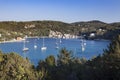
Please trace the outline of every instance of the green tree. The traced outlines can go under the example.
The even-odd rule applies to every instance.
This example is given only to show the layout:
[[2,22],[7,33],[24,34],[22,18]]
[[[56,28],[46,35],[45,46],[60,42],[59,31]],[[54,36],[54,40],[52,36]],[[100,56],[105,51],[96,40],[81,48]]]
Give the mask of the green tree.
[[64,49],[61,49],[59,54],[58,57],[57,61],[58,59],[57,64],[60,65],[69,64],[70,60],[71,62],[73,58],[74,58],[72,52],[73,51],[69,51],[65,49],[67,48],[63,48]]
[[[120,76],[119,78],[120,74],[120,51],[119,53],[120,47],[120,36],[117,36],[111,43],[108,48],[107,51],[106,49],[104,53],[101,57],[100,55],[95,58],[91,60],[88,60],[85,64],[84,72],[81,74],[83,75],[82,79],[85,80],[89,80],[87,79],[92,80],[120,80]],[[85,76],[88,75],[90,76]]]
[[[26,80],[36,80],[37,79],[34,73],[35,73],[33,66],[32,64],[31,66],[31,64],[28,60],[24,59],[20,56],[14,53],[11,53],[7,54],[2,54],[2,58],[3,58],[0,63],[0,79],[3,80],[23,80],[21,79]],[[1,54],[0,56],[1,58]]]
[[110,54],[118,54],[120,57],[120,35],[119,35],[114,39],[113,40],[108,47],[108,49],[106,49],[104,55],[105,53]]

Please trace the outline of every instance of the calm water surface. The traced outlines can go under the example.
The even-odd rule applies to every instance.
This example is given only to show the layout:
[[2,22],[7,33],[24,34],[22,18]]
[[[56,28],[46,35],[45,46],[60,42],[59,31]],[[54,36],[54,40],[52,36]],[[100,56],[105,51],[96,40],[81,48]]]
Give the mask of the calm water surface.
[[[106,49],[107,47],[108,44],[109,46],[110,41],[103,41],[101,40],[97,41],[91,40],[87,40],[85,41],[86,45],[85,47],[85,51],[82,51],[81,46],[81,40],[79,39],[61,39],[62,42],[60,43],[60,39],[48,38],[46,38],[44,39],[45,45],[47,48],[47,50],[45,51],[41,51],[41,48],[43,44],[43,39],[41,38],[31,38],[30,40],[30,38],[26,40],[27,42],[26,41],[25,46],[29,48],[29,51],[25,52],[22,51],[24,43],[25,42],[21,42],[5,43],[1,43],[0,46],[1,51],[5,52],[3,53],[15,52],[19,54],[24,57],[28,57],[33,64],[37,65],[38,61],[41,60],[45,59],[46,57],[50,55],[54,55],[56,57],[62,47],[63,49],[64,47],[69,50],[72,50],[74,55],[75,56],[80,58],[83,57],[89,59],[93,57],[94,56],[96,56],[103,53],[103,49]],[[59,49],[56,49],[56,42],[60,44],[57,45],[59,46]],[[36,42],[37,47],[35,50],[34,45]]]

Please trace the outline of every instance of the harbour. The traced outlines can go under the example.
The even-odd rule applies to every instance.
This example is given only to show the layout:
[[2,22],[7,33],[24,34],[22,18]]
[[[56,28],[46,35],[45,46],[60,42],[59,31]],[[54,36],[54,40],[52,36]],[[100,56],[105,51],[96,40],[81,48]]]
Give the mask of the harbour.
[[[85,40],[84,50],[82,50],[82,43],[81,39],[57,39],[57,46],[56,43],[56,38],[46,38],[45,36],[44,41],[44,45],[46,48],[45,50],[41,50],[41,49],[43,46],[43,39],[42,37],[40,38],[27,38],[25,43],[25,47],[29,49],[30,50],[24,51],[23,52],[24,45],[24,41],[18,42],[12,42],[8,43],[0,44],[0,50],[5,53],[14,52],[20,55],[25,58],[29,58],[32,63],[36,65],[38,64],[39,60],[43,60],[47,57],[51,55],[54,55],[56,58],[59,53],[59,52],[62,48],[66,48],[67,50],[71,50],[74,56],[79,58],[83,58],[90,59],[93,57],[98,56],[98,55],[103,53],[103,49],[106,49],[108,44],[111,42],[109,41],[101,40],[95,41],[97,40]],[[34,48],[35,44],[38,47]]]

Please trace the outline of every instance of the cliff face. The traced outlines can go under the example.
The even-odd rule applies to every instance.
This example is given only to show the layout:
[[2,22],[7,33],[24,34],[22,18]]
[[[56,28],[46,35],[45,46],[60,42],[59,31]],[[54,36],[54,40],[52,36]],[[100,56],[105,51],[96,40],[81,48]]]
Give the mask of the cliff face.
[[56,38],[63,38],[68,39],[73,38],[77,38],[79,36],[72,34],[63,34],[62,32],[54,31],[50,30],[49,37]]

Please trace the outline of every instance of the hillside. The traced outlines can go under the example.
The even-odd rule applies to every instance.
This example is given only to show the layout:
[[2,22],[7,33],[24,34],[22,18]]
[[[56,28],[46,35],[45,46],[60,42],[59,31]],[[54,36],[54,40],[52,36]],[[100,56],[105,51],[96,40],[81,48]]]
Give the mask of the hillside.
[[[120,23],[119,22],[115,23],[105,23],[100,21],[94,20],[93,21],[83,22],[76,22],[71,24],[78,27],[82,30],[79,31],[84,34],[86,34],[88,39],[93,39],[91,38],[95,39],[93,38],[98,39],[110,39],[114,38],[117,34],[120,34]],[[94,33],[96,35],[94,36],[90,36],[91,33]]]
[[49,34],[49,30],[58,31],[65,33],[71,33],[67,30],[71,28],[70,26],[72,25],[64,23],[63,22],[51,21],[38,21],[22,22],[15,22],[11,21],[9,22],[0,22],[0,32],[1,36],[0,38],[2,42],[3,38],[5,38],[5,40],[9,40],[17,37],[24,37],[26,35],[30,37],[37,36],[48,36]]
[[[63,33],[63,34],[66,33],[77,35],[86,35],[86,38],[89,39],[110,39],[114,38],[111,36],[113,36],[120,33],[120,24],[119,22],[115,23],[110,23],[110,24],[95,20],[94,21],[82,22],[68,23],[61,22],[57,21],[32,21],[22,22],[8,21],[4,22],[0,22],[0,39],[2,42],[5,38],[5,40],[9,40],[17,37],[24,37],[26,35],[30,36],[28,37],[39,36],[48,36],[50,31],[50,30],[55,31],[57,31]],[[91,34],[94,34],[94,36],[91,36]]]

